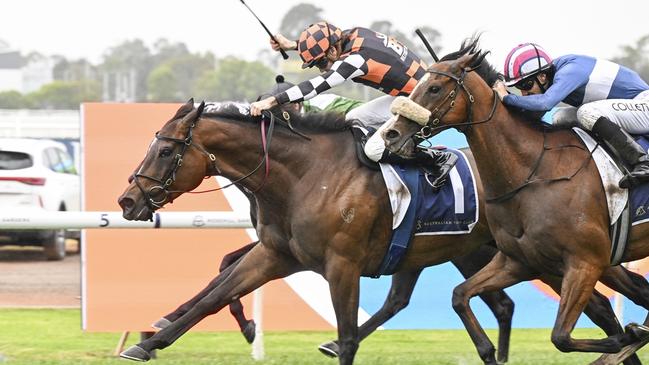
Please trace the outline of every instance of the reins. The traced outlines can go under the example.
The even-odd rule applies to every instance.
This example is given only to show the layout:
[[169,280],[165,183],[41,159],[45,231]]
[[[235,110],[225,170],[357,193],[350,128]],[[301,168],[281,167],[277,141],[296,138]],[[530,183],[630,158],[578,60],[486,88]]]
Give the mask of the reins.
[[599,141],[594,147],[592,151],[586,148],[585,150],[589,152],[589,155],[577,170],[571,174],[555,178],[540,178],[532,179],[541,164],[545,152],[555,149],[571,148],[577,148],[583,150],[585,149],[581,146],[571,144],[554,147],[550,147],[546,145],[546,138],[547,134],[545,130],[543,132],[543,149],[535,162],[530,173],[523,183],[519,186],[506,193],[493,197],[485,199],[486,203],[501,203],[514,197],[517,193],[533,183],[565,181],[571,180],[575,176],[588,165],[588,164],[593,157],[593,152],[599,147]]

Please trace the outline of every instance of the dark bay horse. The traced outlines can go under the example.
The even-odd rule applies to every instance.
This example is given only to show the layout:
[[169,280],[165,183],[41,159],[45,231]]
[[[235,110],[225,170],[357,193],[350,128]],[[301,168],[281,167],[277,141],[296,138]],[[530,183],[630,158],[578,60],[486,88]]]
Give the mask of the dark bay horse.
[[[559,310],[551,336],[552,343],[561,351],[613,353],[645,343],[646,327],[630,324],[628,333],[600,339],[573,339],[571,333],[598,279],[645,308],[649,308],[649,296],[646,291],[639,291],[610,277],[611,241],[609,237],[609,218],[604,190],[590,153],[571,130],[547,129],[524,114],[506,109],[489,85],[496,81],[498,74],[484,59],[486,55],[477,48],[478,39],[472,39],[459,51],[449,55],[431,67],[410,96],[410,109],[403,108],[404,113],[385,128],[382,135],[389,149],[404,156],[409,156],[420,138],[434,135],[447,128],[454,127],[465,134],[482,180],[487,201],[486,212],[489,224],[500,251],[487,266],[453,291],[453,306],[468,330],[482,360],[487,364],[495,364],[494,348],[470,309],[469,299],[479,293],[500,289],[547,274],[562,276]],[[624,261],[638,260],[649,255],[649,224],[632,227]],[[604,355],[600,363],[618,363],[622,357]],[[635,285],[646,287],[646,280],[639,275],[633,279]]]
[[[352,364],[358,345],[357,319],[360,275],[375,275],[386,251],[391,233],[392,213],[382,176],[377,172],[365,168],[357,161],[349,125],[342,119],[320,114],[301,119],[293,115],[293,124],[309,136],[309,141],[282,125],[269,133],[264,132],[265,127],[273,128],[248,115],[246,106],[230,104],[210,113],[203,113],[204,103],[196,109],[191,99],[160,130],[128,187],[119,199],[125,219],[148,220],[156,209],[198,186],[205,176],[222,175],[254,192],[258,210],[257,232],[261,242],[213,281],[213,287],[203,292],[185,313],[152,337],[124,351],[121,356],[131,359],[148,360],[150,351],[167,347],[202,319],[269,281],[287,276],[298,271],[309,270],[322,274],[329,283],[338,326],[338,343],[340,347],[339,364]],[[416,276],[421,269],[465,255],[492,241],[485,217],[481,216],[472,233],[466,235],[416,236],[399,268],[399,274]],[[594,296],[588,307],[594,321],[609,333],[620,333],[619,324],[611,314],[610,303],[600,295]],[[551,276],[542,277],[557,291],[561,283]],[[627,274],[618,272],[621,281],[629,278]],[[267,142],[272,136],[273,144],[267,150]],[[258,169],[266,161],[267,169]],[[262,127],[261,137],[255,130]]]

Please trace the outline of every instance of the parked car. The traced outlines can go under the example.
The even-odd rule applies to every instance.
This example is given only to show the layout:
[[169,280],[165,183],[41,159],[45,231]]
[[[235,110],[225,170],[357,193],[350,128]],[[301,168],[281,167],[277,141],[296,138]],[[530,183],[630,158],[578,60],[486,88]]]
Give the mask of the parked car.
[[[0,209],[5,210],[25,209],[37,212],[74,211],[80,210],[80,179],[75,167],[73,160],[63,144],[54,140],[19,138],[0,138]],[[0,235],[0,245],[42,246],[48,260],[61,260],[66,256],[65,241],[69,233],[64,230],[1,230]],[[78,230],[72,234],[78,236]]]

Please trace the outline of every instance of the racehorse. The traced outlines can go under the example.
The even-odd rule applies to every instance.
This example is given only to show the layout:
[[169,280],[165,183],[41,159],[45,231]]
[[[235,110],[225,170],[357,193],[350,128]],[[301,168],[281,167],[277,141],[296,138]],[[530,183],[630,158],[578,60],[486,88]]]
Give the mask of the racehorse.
[[[604,189],[590,152],[571,130],[548,128],[525,114],[505,107],[490,86],[497,80],[498,74],[484,59],[487,54],[479,50],[477,37],[463,45],[460,51],[445,56],[441,62],[431,66],[404,104],[402,115],[392,120],[381,132],[388,148],[404,157],[410,156],[417,143],[424,137],[434,136],[442,130],[453,127],[464,134],[473,153],[486,195],[486,214],[499,251],[489,264],[453,291],[453,306],[469,332],[484,364],[495,364],[494,348],[470,308],[469,299],[479,293],[500,289],[546,274],[562,276],[559,310],[550,338],[560,351],[616,353],[626,346],[625,351],[645,343],[647,327],[635,325],[627,326],[627,334],[610,336],[603,339],[573,339],[571,333],[598,279],[645,308],[649,308],[649,296],[614,282],[605,272],[610,267],[611,247],[608,211]],[[637,260],[649,255],[649,224],[633,226],[623,261]],[[621,357],[605,356],[602,363],[618,363]],[[643,277],[635,277],[636,285],[647,285]]]
[[[213,282],[214,286],[194,302],[186,312],[153,336],[124,351],[122,357],[144,361],[150,358],[150,351],[167,347],[202,319],[269,281],[287,276],[298,271],[311,270],[323,275],[328,280],[338,326],[339,364],[351,364],[358,347],[357,319],[360,275],[375,275],[388,246],[391,233],[392,214],[386,188],[380,173],[363,167],[357,159],[349,124],[344,119],[325,114],[300,117],[291,115],[286,127],[274,128],[274,118],[271,113],[270,123],[249,116],[247,105],[225,104],[211,112],[204,113],[204,102],[196,109],[191,99],[161,128],[129,185],[118,201],[127,220],[149,220],[155,210],[198,186],[205,176],[222,175],[254,192],[258,210],[257,232],[261,243],[256,245],[235,265],[223,271]],[[399,273],[415,273],[425,267],[445,262],[471,252],[492,240],[485,217],[481,216],[473,231],[467,235],[416,236],[399,267]],[[594,321],[611,333],[621,333],[615,317],[600,314],[598,310],[590,310]],[[589,308],[611,312],[609,301],[596,295]],[[560,283],[549,276],[543,278],[558,291]],[[292,125],[299,126],[300,132],[293,131]],[[261,127],[261,137],[254,131]],[[484,205],[481,201],[479,212],[483,211]],[[616,276],[627,278],[625,273]],[[269,147],[271,136],[274,143]]]

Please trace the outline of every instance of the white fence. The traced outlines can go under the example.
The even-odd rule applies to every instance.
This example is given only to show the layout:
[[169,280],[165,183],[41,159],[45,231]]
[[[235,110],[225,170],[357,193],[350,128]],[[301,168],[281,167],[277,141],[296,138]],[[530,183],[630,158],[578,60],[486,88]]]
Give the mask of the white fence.
[[106,212],[96,211],[74,212],[36,212],[28,210],[22,211],[18,210],[9,212],[5,211],[0,212],[0,229],[71,229],[118,228],[253,228],[249,216],[231,212],[206,211],[186,212],[166,212],[154,213],[152,221],[129,221],[123,218],[121,212]]
[[[26,230],[43,229],[105,229],[128,228],[229,228],[253,228],[249,216],[233,212],[208,211],[204,212],[197,211],[193,212],[166,212],[154,213],[152,221],[128,221],[122,217],[122,212],[87,211],[81,212],[36,212],[28,210],[22,211],[18,210],[11,212],[0,212],[0,229],[22,229]],[[252,348],[252,357],[256,360],[263,360],[265,356],[264,352],[262,322],[262,287],[253,292],[253,317],[257,325],[256,329],[257,333]]]

